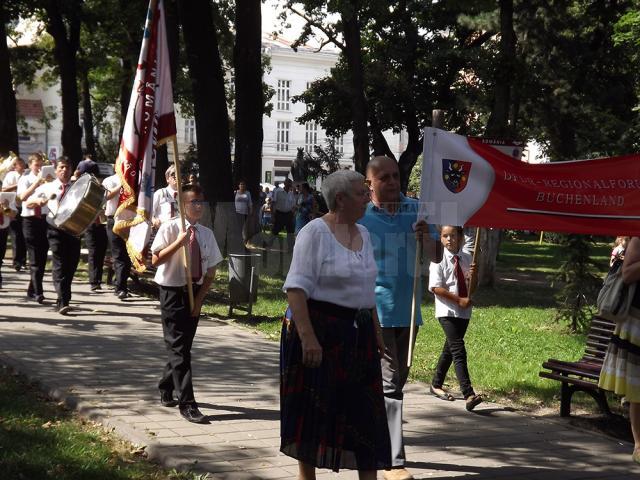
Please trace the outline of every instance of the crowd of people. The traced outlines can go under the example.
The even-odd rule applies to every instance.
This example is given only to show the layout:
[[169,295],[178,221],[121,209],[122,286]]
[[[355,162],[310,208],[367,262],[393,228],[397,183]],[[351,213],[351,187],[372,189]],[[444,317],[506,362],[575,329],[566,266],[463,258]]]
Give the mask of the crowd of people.
[[[295,187],[290,179],[272,191],[260,192],[260,220],[276,235],[285,230],[293,258],[283,286],[289,305],[282,328],[280,373],[281,399],[281,452],[298,460],[300,479],[314,479],[316,468],[358,470],[360,479],[375,479],[377,470],[384,470],[385,480],[409,480],[403,432],[403,390],[409,374],[410,354],[423,320],[418,307],[414,328],[410,327],[413,294],[419,306],[422,289],[413,268],[420,253],[430,263],[428,291],[435,296],[435,314],[446,336],[429,392],[445,402],[457,399],[443,384],[453,363],[467,411],[473,411],[484,399],[472,388],[464,339],[471,317],[477,271],[460,226],[448,225],[437,227],[417,220],[418,200],[402,195],[397,161],[381,155],[368,162],[366,177],[351,170],[340,170],[324,178],[321,189],[326,212],[307,183]],[[206,201],[196,180],[186,184],[179,199],[175,167],[166,169],[167,186],[154,191],[151,220],[154,230],[150,246],[151,264],[157,268],[154,279],[158,286],[164,342],[169,356],[158,384],[160,403],[167,407],[179,406],[180,415],[192,423],[207,423],[207,418],[198,408],[192,383],[191,352],[201,310],[222,256],[212,231],[199,223]],[[42,157],[31,155],[27,165],[18,157],[2,183],[2,194],[16,192],[0,199],[0,260],[4,257],[8,235],[12,235],[13,266],[17,272],[29,264],[28,298],[44,304],[43,276],[49,248],[52,254],[52,277],[57,296],[55,309],[62,314],[70,312],[71,286],[80,259],[80,239],[46,221],[46,214],[54,212],[75,178],[98,171],[91,159],[81,161],[74,173],[66,157],[57,160],[52,178],[44,178]],[[632,458],[640,464],[640,390],[636,383],[640,296],[637,292],[629,319],[617,325],[600,377],[600,386],[625,396],[630,405],[632,427],[636,446]],[[112,232],[121,184],[117,174],[102,180],[106,197],[105,212],[85,231],[91,291],[101,291],[104,258],[109,245],[115,274],[114,291],[120,300],[128,297],[127,281],[131,266],[124,241]],[[620,262],[627,284],[640,280],[640,242],[637,238],[617,237],[610,263]],[[245,182],[240,182],[235,195],[236,213],[244,224],[256,209]],[[176,216],[181,202],[185,218]],[[184,257],[190,262],[186,271]]]

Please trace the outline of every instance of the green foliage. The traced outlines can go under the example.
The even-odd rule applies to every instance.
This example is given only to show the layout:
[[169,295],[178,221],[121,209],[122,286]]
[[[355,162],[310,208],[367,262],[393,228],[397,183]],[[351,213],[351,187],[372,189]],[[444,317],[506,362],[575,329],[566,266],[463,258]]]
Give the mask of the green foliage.
[[592,237],[581,235],[568,235],[561,249],[562,256],[564,260],[553,281],[560,283],[560,290],[554,295],[559,303],[556,319],[568,323],[572,331],[582,331],[588,327],[589,320],[595,312],[595,300],[602,284],[602,280],[597,271],[597,265],[591,257],[591,249],[593,242]]
[[410,174],[409,179],[407,192],[411,192],[418,196],[420,195],[421,178],[422,170],[422,155],[420,155],[413,168]]

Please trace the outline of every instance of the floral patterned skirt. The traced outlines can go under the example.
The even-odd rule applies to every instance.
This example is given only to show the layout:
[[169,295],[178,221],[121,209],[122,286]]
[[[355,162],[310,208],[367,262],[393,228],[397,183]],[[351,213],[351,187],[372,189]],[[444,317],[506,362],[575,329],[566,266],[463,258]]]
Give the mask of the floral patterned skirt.
[[375,470],[390,468],[390,441],[383,395],[380,359],[378,355],[375,331],[371,314],[366,310],[356,310],[309,299],[308,304],[311,323],[323,351],[322,364],[317,368],[307,368],[302,363],[302,346],[293,322],[284,321],[281,340],[281,452],[312,466],[337,471],[341,468],[361,470]]

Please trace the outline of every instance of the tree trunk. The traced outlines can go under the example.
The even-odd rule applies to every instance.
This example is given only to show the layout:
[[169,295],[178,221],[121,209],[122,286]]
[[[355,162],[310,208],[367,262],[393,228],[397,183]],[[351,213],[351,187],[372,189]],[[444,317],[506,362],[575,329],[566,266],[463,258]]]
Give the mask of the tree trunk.
[[19,155],[19,148],[17,122],[16,101],[9,58],[9,52],[6,39],[7,39],[6,24],[8,20],[4,7],[0,4],[0,157],[5,156],[10,150]]
[[69,13],[64,19],[60,7],[59,2],[55,0],[50,0],[45,3],[45,9],[48,15],[47,32],[54,38],[54,54],[60,70],[62,111],[62,141],[63,153],[70,159],[74,169],[82,157],[81,138],[82,134],[79,122],[79,98],[77,84],[77,67],[76,56],[79,46],[81,21],[80,16],[82,2],[74,0],[72,7],[67,7]]
[[[236,0],[234,60],[235,80],[235,140],[234,176],[236,185],[241,179],[245,181],[252,197],[255,212],[259,207],[263,133],[262,120],[264,102],[262,84],[261,45],[261,0]],[[261,229],[258,222],[252,221],[247,224],[246,238],[251,238]],[[259,218],[254,215],[248,218],[253,219]]]
[[90,86],[88,76],[88,72],[86,68],[82,68],[80,73],[81,75],[82,95],[83,109],[83,122],[86,153],[90,154],[93,159],[96,160],[96,149],[95,142],[93,117],[90,93]]
[[229,241],[229,251],[238,251],[242,249],[242,241],[234,237],[232,228],[227,227],[232,220],[233,194],[230,154],[229,123],[224,82],[224,74],[218,44],[217,32],[214,24],[212,6],[208,0],[179,0],[178,6],[187,55],[187,61],[192,82],[195,121],[198,140],[197,146],[200,169],[201,184],[208,199],[215,207],[214,229],[217,233],[216,238],[223,250]]
[[410,113],[408,115],[408,119],[412,124],[408,129],[408,141],[406,149],[400,156],[398,164],[399,168],[401,187],[401,192],[406,193],[411,172],[418,158],[422,152],[423,142],[422,135],[415,116],[415,110],[412,117]]
[[342,17],[345,46],[345,54],[350,75],[349,87],[350,91],[353,126],[354,160],[356,171],[365,174],[366,166],[369,160],[369,139],[367,105],[364,93],[364,70],[362,60],[360,24],[358,19],[356,6],[344,7],[349,12],[343,12]]
[[391,150],[386,139],[383,134],[380,127],[374,111],[370,111],[369,114],[370,132],[372,141],[373,153],[376,156],[385,155],[392,159],[396,160],[395,156]]
[[[491,114],[487,126],[485,135],[490,138],[499,139],[513,139],[514,133],[509,125],[509,116],[511,104],[511,86],[514,76],[516,56],[516,38],[513,27],[513,0],[500,0],[500,30],[501,34],[499,60],[495,68],[495,81],[494,100]],[[481,229],[479,244],[480,251],[477,256],[476,261],[478,265],[478,280],[480,286],[493,286],[495,282],[495,275],[496,263],[501,235],[501,231],[497,229]]]

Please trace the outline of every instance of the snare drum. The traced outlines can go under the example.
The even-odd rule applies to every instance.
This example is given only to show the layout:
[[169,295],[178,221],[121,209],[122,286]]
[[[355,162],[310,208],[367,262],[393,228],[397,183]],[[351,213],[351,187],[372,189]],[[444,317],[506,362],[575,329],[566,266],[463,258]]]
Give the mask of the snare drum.
[[100,184],[96,178],[89,174],[82,174],[69,189],[61,200],[56,213],[53,218],[53,224],[58,228],[76,236],[80,236],[95,220],[102,210],[106,201],[106,189]]

